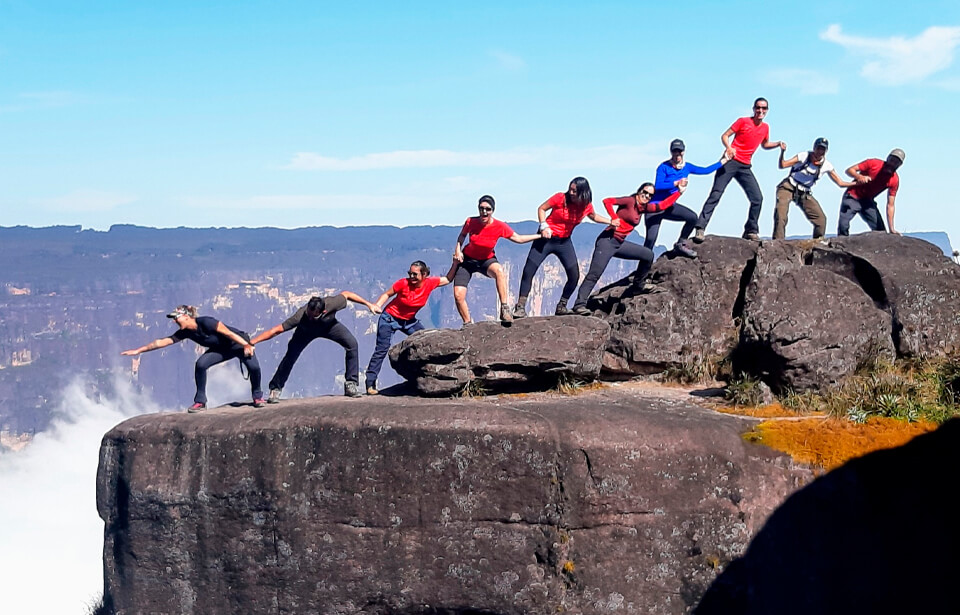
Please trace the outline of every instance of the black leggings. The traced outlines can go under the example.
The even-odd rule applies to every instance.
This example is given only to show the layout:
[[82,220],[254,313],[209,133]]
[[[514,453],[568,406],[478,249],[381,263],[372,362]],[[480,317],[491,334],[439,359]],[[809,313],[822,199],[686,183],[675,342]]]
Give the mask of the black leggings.
[[585,306],[589,297],[604,271],[610,259],[614,257],[627,260],[639,260],[637,271],[640,275],[645,275],[654,259],[653,251],[646,247],[627,241],[621,241],[615,238],[613,229],[606,229],[597,238],[589,270],[579,290],[575,307]]
[[677,203],[660,213],[650,214],[645,214],[644,219],[646,227],[646,233],[644,246],[652,250],[656,243],[662,221],[678,221],[685,222],[679,237],[682,240],[689,238],[696,224],[698,217],[695,212],[679,203]]
[[210,367],[235,358],[239,360],[248,370],[252,396],[254,400],[262,398],[261,383],[261,371],[256,354],[246,358],[242,349],[233,350],[209,349],[198,358],[195,365],[195,380],[197,389],[194,402],[206,404],[207,400],[206,393],[206,372]]
[[334,321],[330,326],[300,334],[301,329],[297,328],[288,344],[287,350],[269,384],[270,390],[283,389],[294,365],[303,351],[312,340],[319,338],[328,339],[342,346],[345,351],[345,380],[357,384],[359,380],[358,344],[356,339],[347,327],[338,321]]
[[565,302],[573,294],[579,282],[579,268],[578,259],[571,237],[561,238],[552,237],[548,239],[542,238],[533,241],[523,269],[519,293],[520,298],[527,298],[530,292],[534,276],[546,257],[551,254],[555,254],[564,268],[567,279],[562,291],[561,299]]

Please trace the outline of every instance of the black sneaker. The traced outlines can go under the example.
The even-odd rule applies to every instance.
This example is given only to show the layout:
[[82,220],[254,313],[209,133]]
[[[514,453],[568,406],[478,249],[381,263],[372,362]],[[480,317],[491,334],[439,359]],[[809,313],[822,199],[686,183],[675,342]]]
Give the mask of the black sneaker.
[[584,305],[583,305],[573,307],[572,313],[577,315],[584,316],[591,316],[593,312]]
[[742,236],[743,239],[751,241],[760,241],[760,236],[755,232],[745,232]]
[[346,381],[344,385],[344,395],[348,397],[354,398],[363,396],[357,383],[350,381]]
[[555,315],[561,316],[571,315],[575,313],[567,307],[566,301],[560,301],[557,305],[555,311]]
[[697,252],[691,248],[686,240],[679,240],[674,246],[674,252],[683,256],[690,258],[697,258]]

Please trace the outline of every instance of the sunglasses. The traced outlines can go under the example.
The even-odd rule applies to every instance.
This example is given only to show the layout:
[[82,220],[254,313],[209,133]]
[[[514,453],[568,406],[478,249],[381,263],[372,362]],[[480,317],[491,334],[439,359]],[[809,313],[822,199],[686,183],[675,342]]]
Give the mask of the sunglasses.
[[639,192],[640,196],[646,196],[648,199],[653,197],[654,193],[652,192],[644,191]]
[[484,213],[492,213],[494,209],[487,207],[479,207],[479,212]]
[[417,277],[421,275],[421,272],[417,271],[408,271],[407,273],[408,277]]
[[757,110],[767,111],[770,108],[767,106],[755,106],[754,109]]

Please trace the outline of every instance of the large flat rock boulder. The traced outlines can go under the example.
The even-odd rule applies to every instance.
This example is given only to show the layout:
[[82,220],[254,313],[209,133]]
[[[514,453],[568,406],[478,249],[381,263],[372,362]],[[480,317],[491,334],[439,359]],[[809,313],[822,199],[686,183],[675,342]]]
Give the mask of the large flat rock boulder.
[[593,381],[598,377],[611,326],[601,319],[581,316],[552,316],[517,320],[509,328],[496,322],[485,322],[468,325],[458,330],[425,330],[412,335],[390,349],[389,358],[394,369],[415,386],[419,393],[429,396],[451,395],[463,391],[470,385],[487,392],[549,389],[564,381]]
[[352,401],[341,397],[285,402],[275,410],[214,409],[200,415],[166,414],[140,416],[122,423],[103,437],[96,504],[105,524],[104,562],[105,603],[118,614],[335,613],[687,613],[714,579],[717,568],[739,556],[769,514],[788,494],[811,479],[811,472],[780,455],[740,438],[751,420],[714,413],[690,402],[684,393],[666,394],[631,384],[569,396],[542,394],[479,399],[367,398]]

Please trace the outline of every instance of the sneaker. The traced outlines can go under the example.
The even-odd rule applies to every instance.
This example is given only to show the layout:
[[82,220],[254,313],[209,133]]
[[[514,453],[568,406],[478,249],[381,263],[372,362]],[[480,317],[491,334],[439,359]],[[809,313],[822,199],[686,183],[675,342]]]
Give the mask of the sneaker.
[[198,402],[190,406],[187,410],[188,413],[195,413],[200,412],[206,409],[206,404]]
[[566,301],[560,301],[557,305],[555,311],[555,315],[560,316],[571,315],[575,312],[567,308]]
[[500,318],[501,322],[508,323],[512,323],[513,319],[509,306],[502,303],[500,311]]
[[282,390],[280,389],[271,389],[268,396],[267,400],[266,400],[268,404],[276,404],[280,403]]
[[344,385],[344,394],[345,396],[354,398],[362,396],[357,383],[350,381],[346,381]]
[[266,400],[262,398],[258,398],[254,399],[252,404],[254,408],[262,408],[266,406]]
[[751,241],[760,241],[760,238],[757,232],[745,232],[742,236],[743,239]]
[[513,310],[512,315],[514,319],[519,319],[526,318],[527,314],[524,307],[518,303]]
[[366,389],[366,394],[369,395],[378,395],[379,391],[377,389],[374,385],[368,385]]
[[584,316],[591,316],[593,312],[584,305],[583,305],[573,307],[572,313],[577,315]]
[[705,238],[705,233],[704,229],[696,228],[695,233],[692,240],[696,243],[702,243]]
[[686,240],[679,240],[674,246],[674,252],[683,256],[690,258],[697,258],[697,252],[691,248]]

